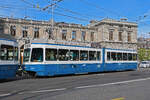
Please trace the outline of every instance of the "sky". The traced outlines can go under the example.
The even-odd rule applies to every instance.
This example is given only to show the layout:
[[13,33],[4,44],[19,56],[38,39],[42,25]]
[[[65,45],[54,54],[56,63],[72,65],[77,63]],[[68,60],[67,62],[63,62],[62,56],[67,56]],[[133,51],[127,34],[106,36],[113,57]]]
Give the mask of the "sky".
[[[57,4],[54,8],[54,13],[53,17],[56,22],[61,22],[74,23],[86,25],[89,24],[90,19],[91,20],[101,20],[105,18],[110,18],[118,20],[121,18],[127,18],[129,22],[134,22],[138,23],[138,36],[149,36],[148,34],[150,31],[150,4],[150,0],[62,0],[61,2],[57,2]],[[0,0],[0,17],[5,17],[20,18],[24,18],[38,20],[44,20],[48,21],[52,18],[51,11],[51,7],[47,7],[49,8],[45,10],[41,10],[51,4],[53,0]],[[53,1],[54,2],[58,1],[56,0],[57,1]]]

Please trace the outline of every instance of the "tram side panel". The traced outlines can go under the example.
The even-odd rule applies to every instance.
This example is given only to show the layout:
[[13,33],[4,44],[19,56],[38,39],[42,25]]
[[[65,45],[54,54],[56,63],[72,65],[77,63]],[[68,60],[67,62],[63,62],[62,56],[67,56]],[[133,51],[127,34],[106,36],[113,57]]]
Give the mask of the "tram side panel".
[[16,76],[16,72],[18,68],[18,65],[0,65],[0,79],[3,79],[12,78]]
[[107,49],[105,51],[105,62],[104,67],[105,69],[103,70],[108,71],[117,71],[132,70],[136,70],[137,68],[137,56],[136,51],[123,50]]

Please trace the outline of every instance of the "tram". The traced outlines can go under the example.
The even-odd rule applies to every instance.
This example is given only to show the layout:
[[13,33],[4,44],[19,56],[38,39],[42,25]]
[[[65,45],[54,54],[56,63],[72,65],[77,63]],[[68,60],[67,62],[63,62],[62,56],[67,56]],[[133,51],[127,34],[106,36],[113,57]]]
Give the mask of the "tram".
[[14,39],[11,35],[7,34],[4,34],[0,33],[0,79],[5,79],[12,78],[16,76],[16,72],[18,68],[18,44],[15,38]]
[[121,50],[105,48],[96,48],[81,46],[65,45],[59,44],[39,43],[32,43],[31,42],[30,47],[24,49],[23,66],[24,70],[30,74],[30,75],[43,76],[51,76],[60,75],[75,74],[88,73],[95,72],[114,71],[133,70],[137,69],[137,56],[136,51],[132,50]]

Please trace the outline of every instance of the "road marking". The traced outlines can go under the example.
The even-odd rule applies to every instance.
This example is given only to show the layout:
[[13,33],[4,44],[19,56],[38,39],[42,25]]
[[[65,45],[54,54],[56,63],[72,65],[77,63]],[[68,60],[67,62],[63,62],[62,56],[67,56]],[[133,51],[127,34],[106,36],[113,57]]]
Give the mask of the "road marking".
[[127,83],[137,82],[142,81],[150,80],[150,76],[149,78],[142,79],[138,79],[125,81],[118,82],[110,83],[103,84],[91,85],[84,86],[76,87],[78,89],[88,88],[95,87],[100,87],[112,85],[122,84]]
[[104,74],[97,74],[97,76],[102,76],[106,74]]
[[121,97],[122,98],[116,98],[111,100],[125,100],[125,98]]
[[44,90],[33,91],[23,92],[17,93],[20,94],[33,93],[38,93],[51,92],[59,91],[66,90],[66,88],[59,88],[61,89],[56,89]]
[[8,94],[0,94],[0,97],[2,97],[11,95],[11,93],[6,93]]

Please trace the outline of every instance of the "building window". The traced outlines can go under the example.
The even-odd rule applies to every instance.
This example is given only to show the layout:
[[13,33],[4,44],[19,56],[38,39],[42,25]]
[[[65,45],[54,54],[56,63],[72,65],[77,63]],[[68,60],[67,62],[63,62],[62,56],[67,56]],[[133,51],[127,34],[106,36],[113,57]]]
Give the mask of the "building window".
[[128,36],[128,42],[131,42],[131,33],[129,31]]
[[84,41],[85,41],[86,33],[85,31],[82,31],[81,36],[81,40]]
[[23,27],[22,29],[22,33],[24,38],[28,36],[28,30],[27,32],[28,27]]
[[76,31],[72,31],[72,40],[74,40],[75,42],[76,38]]
[[91,32],[91,41],[94,41],[94,32]]
[[4,26],[2,25],[0,25],[0,33],[3,33],[4,31]]
[[122,41],[122,32],[119,32],[119,41]]
[[110,31],[109,34],[109,40],[113,40],[113,31]]
[[11,26],[10,29],[10,34],[13,36],[17,35],[16,34],[16,26]]
[[47,27],[46,32],[48,34],[48,38],[51,39],[53,39],[52,31],[49,27],[48,29]]
[[124,27],[122,26],[124,25],[119,25],[120,28]]
[[128,26],[129,29],[131,29],[131,26]]
[[39,28],[34,28],[34,38],[39,38]]
[[66,40],[67,32],[67,30],[62,30],[62,40]]

